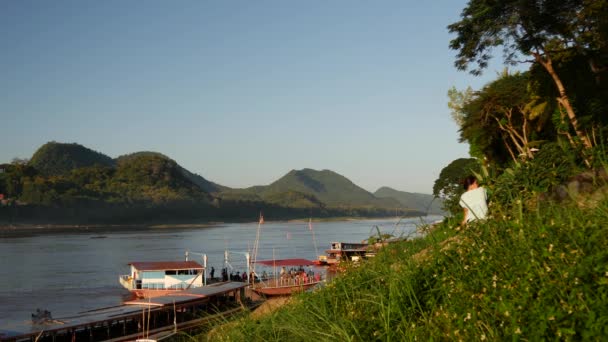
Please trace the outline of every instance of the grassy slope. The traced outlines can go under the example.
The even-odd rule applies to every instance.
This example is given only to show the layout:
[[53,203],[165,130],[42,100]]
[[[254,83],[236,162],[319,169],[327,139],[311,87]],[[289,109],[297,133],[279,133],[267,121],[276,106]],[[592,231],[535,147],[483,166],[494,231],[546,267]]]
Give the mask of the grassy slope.
[[441,340],[478,340],[531,339],[601,340],[608,334],[608,202],[595,209],[585,210],[574,208],[553,207],[507,220],[497,220],[469,227],[461,232],[441,226],[425,238],[388,247],[374,259],[346,273],[316,293],[301,295],[294,303],[258,320],[246,318],[203,339],[233,341],[296,341]]

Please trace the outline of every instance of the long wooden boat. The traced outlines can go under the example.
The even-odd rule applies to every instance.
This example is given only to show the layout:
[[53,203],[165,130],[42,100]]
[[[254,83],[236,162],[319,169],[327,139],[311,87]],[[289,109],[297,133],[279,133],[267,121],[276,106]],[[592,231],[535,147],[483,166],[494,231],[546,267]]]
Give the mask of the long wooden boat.
[[286,296],[305,291],[316,286],[323,281],[319,272],[315,274],[301,270],[286,271],[286,267],[301,267],[314,265],[314,261],[303,259],[280,259],[278,260],[262,260],[255,263],[274,268],[281,267],[281,272],[277,277],[275,273],[275,277],[267,279],[261,279],[260,282],[252,284],[252,290],[260,295],[271,296]]

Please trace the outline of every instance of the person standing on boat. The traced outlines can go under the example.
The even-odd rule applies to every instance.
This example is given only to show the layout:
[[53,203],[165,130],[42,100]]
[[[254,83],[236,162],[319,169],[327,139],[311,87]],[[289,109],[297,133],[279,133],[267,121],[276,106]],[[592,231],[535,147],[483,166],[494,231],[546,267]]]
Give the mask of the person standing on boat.
[[461,225],[464,226],[468,223],[477,220],[483,220],[487,218],[488,211],[487,200],[487,193],[484,187],[479,186],[475,176],[469,176],[464,179],[463,184],[464,188],[466,191],[461,195],[459,204],[464,209],[464,217]]
[[214,277],[215,270],[214,267],[211,267],[210,274],[212,280]]

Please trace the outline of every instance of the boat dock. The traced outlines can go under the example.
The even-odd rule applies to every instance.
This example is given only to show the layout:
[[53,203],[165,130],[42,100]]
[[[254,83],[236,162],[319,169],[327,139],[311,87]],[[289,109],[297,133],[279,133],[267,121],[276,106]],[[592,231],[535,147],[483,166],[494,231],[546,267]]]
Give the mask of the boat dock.
[[203,287],[191,289],[168,295],[153,298],[139,299],[125,302],[121,305],[82,312],[74,316],[53,318],[39,324],[32,322],[25,322],[14,330],[8,331],[0,330],[0,341],[20,342],[25,341],[50,341],[55,342],[70,341],[130,341],[147,336],[160,336],[173,333],[179,330],[187,330],[242,311],[248,301],[245,295],[245,288],[249,285],[241,282],[222,282]]

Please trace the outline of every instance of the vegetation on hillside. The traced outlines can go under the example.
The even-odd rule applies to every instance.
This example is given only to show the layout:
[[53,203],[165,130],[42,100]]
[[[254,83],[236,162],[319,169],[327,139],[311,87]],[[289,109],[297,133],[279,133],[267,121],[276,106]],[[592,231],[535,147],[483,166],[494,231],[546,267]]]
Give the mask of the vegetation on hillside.
[[391,198],[378,198],[369,192],[361,188],[345,177],[329,170],[324,170],[320,171],[309,169],[293,170],[289,172],[283,177],[267,186],[255,188],[255,191],[263,198],[290,191],[295,191],[307,194],[311,194],[319,200],[329,206],[338,207],[376,207],[393,208],[401,206],[396,200]]
[[101,153],[97,152],[75,143],[68,144],[53,142],[48,142],[40,147],[33,155],[28,164],[44,175],[63,175],[69,173],[71,170],[84,167],[98,166],[113,167],[116,162],[111,158]]
[[296,341],[447,340],[500,340],[505,339],[526,340],[553,339],[578,340],[601,340],[608,332],[608,253],[604,248],[608,243],[608,201],[593,210],[575,207],[549,206],[540,212],[522,215],[516,220],[495,220],[456,231],[457,221],[450,221],[432,231],[424,238],[388,246],[375,257],[359,265],[351,265],[345,273],[317,291],[299,296],[289,305],[259,319],[247,317],[199,339],[218,341]]

